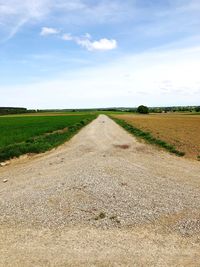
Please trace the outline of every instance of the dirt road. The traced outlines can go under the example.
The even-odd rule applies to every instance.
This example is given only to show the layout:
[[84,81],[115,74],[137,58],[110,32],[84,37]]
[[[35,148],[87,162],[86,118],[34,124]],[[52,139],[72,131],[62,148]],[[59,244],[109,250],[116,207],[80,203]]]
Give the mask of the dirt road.
[[200,166],[199,162],[182,159],[137,141],[108,117],[101,115],[67,143],[55,150],[31,159],[19,160],[6,167],[0,168],[0,266],[116,266],[192,266],[196,267],[200,266]]

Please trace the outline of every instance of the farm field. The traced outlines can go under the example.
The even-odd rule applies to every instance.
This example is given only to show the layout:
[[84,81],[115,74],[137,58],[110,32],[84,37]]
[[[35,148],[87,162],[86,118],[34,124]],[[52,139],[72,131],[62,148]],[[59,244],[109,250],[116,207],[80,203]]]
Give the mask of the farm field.
[[133,114],[135,115],[118,115],[113,117],[117,118],[122,119],[135,127],[144,131],[149,132],[156,138],[160,139],[174,146],[179,151],[185,152],[185,157],[195,159],[199,159],[200,151],[200,115],[181,114],[173,113],[171,114],[159,114],[139,115]]
[[63,143],[63,142],[67,140],[75,133],[85,125],[91,121],[96,117],[95,115],[87,114],[86,113],[81,115],[65,115],[65,116],[56,114],[55,116],[50,115],[36,116],[8,116],[0,117],[0,162],[11,158],[17,156],[27,153],[36,153],[43,152]]
[[90,115],[95,113],[93,112],[38,112],[34,113],[26,113],[16,114],[12,114],[1,116],[4,117],[39,117],[39,116],[43,117],[46,116],[44,117],[53,116],[74,116],[87,115],[85,114]]

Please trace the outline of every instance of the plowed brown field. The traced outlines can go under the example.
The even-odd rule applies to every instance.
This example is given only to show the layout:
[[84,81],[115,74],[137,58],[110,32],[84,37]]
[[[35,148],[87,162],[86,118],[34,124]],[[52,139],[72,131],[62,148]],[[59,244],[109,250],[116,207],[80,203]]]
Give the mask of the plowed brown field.
[[140,129],[151,132],[153,136],[161,139],[175,146],[178,150],[186,153],[185,157],[196,159],[200,154],[200,115],[195,115],[175,114],[160,114],[138,115],[118,115],[114,117],[122,119]]

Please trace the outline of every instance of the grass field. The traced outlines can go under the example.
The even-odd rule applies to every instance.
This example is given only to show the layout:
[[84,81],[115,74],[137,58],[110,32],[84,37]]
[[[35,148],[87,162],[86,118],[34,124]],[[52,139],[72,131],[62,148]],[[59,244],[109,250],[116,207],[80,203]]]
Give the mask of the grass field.
[[97,116],[93,114],[86,114],[67,115],[60,115],[56,114],[53,117],[52,114],[45,114],[38,116],[8,116],[0,117],[0,162],[11,158],[19,156],[26,153],[38,153],[46,151],[52,148],[61,144],[67,140],[72,136],[80,129],[94,119]]
[[170,114],[160,114],[138,115],[118,115],[113,117],[123,120],[129,124],[145,132],[150,132],[152,136],[157,139],[162,140],[168,144],[172,145],[177,151],[185,152],[185,157],[196,159],[199,159],[200,153],[200,115],[195,116],[188,114],[183,114],[174,113]]

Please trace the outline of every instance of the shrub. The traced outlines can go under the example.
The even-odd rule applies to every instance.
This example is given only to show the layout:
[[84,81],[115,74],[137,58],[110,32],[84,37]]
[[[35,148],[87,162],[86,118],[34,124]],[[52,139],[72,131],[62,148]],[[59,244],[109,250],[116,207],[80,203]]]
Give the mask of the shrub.
[[147,106],[141,105],[137,108],[137,112],[141,114],[148,114],[149,112],[149,110]]
[[195,109],[196,112],[200,112],[200,106],[197,106]]

